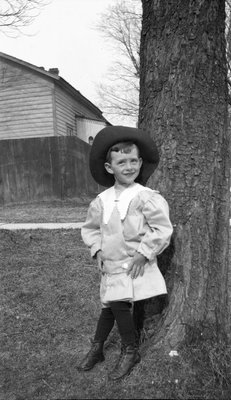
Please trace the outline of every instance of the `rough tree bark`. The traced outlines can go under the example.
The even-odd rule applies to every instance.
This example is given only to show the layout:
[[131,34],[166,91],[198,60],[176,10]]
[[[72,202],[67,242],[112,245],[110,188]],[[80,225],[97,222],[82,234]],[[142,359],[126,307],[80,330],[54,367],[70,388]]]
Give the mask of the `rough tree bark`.
[[228,273],[229,219],[229,176],[230,166],[227,121],[227,74],[225,52],[225,0],[143,0],[143,19],[141,41],[141,77],[139,126],[149,131],[157,143],[162,158],[158,169],[148,182],[150,186],[159,190],[169,202],[174,230],[173,240],[166,277],[169,288],[169,304],[163,313],[158,328],[156,339],[159,343],[163,341],[173,347],[195,328],[200,322],[212,326],[220,333],[228,333]]

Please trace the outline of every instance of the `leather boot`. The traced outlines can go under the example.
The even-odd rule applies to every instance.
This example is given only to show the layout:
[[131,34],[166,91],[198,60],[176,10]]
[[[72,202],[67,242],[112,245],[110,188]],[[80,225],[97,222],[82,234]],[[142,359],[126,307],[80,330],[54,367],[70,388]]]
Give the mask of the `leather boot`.
[[112,380],[118,380],[124,377],[129,374],[136,363],[140,362],[141,359],[137,346],[133,345],[122,345],[121,352],[120,356],[114,369],[109,375],[109,379]]
[[104,342],[93,342],[90,350],[84,358],[81,363],[77,368],[78,370],[82,371],[86,371],[90,370],[94,367],[96,363],[104,361],[105,359],[103,352],[103,346]]

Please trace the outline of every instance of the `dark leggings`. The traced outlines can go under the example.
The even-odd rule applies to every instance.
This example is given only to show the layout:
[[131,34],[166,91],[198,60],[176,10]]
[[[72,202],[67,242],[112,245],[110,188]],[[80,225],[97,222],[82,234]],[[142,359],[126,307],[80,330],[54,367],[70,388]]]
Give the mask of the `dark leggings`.
[[136,340],[135,331],[135,327],[131,310],[131,303],[123,301],[116,302],[111,302],[110,307],[104,308],[101,311],[96,330],[94,341],[100,342],[104,342],[107,338],[111,331],[114,325],[115,320],[116,321],[121,339],[122,343],[127,345],[130,344],[135,344],[135,338]]

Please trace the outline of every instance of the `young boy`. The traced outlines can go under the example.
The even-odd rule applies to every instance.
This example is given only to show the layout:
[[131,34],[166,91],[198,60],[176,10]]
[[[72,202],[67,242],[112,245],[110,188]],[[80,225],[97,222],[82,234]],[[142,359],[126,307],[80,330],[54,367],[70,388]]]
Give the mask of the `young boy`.
[[172,232],[172,227],[169,217],[169,211],[167,202],[159,193],[144,186],[147,180],[157,166],[159,159],[157,148],[147,133],[135,128],[119,126],[105,127],[95,136],[90,155],[90,166],[91,174],[98,184],[105,186],[110,188],[101,193],[91,202],[86,220],[81,231],[83,240],[90,249],[92,257],[97,259],[97,264],[101,274],[100,296],[102,308],[91,349],[80,364],[79,369],[85,371],[92,369],[95,364],[104,360],[103,346],[116,321],[121,339],[121,354],[115,367],[109,375],[110,380],[117,380],[127,375],[140,359],[136,338],[136,333],[131,310],[133,302],[166,293],[166,287],[164,279],[157,265],[157,256],[168,246]]

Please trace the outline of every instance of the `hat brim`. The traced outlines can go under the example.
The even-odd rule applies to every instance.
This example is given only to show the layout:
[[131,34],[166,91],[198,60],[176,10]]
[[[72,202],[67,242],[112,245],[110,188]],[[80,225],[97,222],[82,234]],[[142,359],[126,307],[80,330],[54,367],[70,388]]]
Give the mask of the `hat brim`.
[[104,165],[105,163],[107,153],[110,147],[119,142],[130,141],[134,143],[138,146],[143,163],[139,175],[135,181],[144,185],[145,185],[147,181],[157,166],[159,161],[159,155],[155,143],[147,133],[137,128],[126,127],[122,126],[111,126],[102,129],[96,136],[91,147],[89,162],[90,169],[93,179],[99,184],[106,187],[110,187],[114,185],[114,176],[107,172]]

